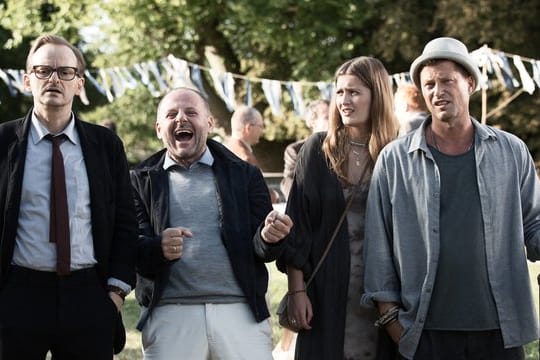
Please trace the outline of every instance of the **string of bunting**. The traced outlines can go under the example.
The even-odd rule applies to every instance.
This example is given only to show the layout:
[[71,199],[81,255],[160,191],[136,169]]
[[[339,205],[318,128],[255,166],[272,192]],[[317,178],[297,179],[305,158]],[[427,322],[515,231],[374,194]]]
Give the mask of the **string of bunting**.
[[[213,87],[215,92],[224,102],[229,111],[233,111],[237,106],[236,83],[242,80],[246,95],[242,102],[248,105],[252,105],[252,96],[254,84],[260,85],[273,115],[282,117],[282,90],[286,89],[290,97],[293,109],[298,116],[302,116],[305,110],[304,93],[306,89],[314,87],[320,91],[320,98],[330,100],[333,89],[332,81],[285,81],[247,76],[226,72],[192,63],[169,54],[166,58],[133,64],[129,66],[85,70],[86,81],[110,102],[124,95],[128,91],[144,85],[154,98],[161,96],[170,89],[182,86],[196,87],[204,96],[208,96],[202,80],[203,73]],[[496,82],[503,85],[508,91],[515,92],[521,89],[520,93],[524,91],[532,95],[536,87],[540,88],[540,61],[510,54],[484,46],[470,53],[484,74],[481,87],[485,91],[496,86]],[[14,97],[18,93],[30,95],[23,87],[23,69],[0,69],[0,78],[7,87],[10,95]],[[408,71],[390,75],[391,82],[396,86],[403,82],[411,83]],[[90,104],[84,91],[80,97],[84,104]]]

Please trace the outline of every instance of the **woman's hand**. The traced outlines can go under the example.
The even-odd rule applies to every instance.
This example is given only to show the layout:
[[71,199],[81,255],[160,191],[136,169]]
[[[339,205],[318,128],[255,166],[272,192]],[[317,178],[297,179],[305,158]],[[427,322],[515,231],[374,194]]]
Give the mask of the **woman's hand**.
[[302,329],[309,330],[311,329],[310,323],[313,316],[312,305],[310,300],[306,293],[303,275],[302,271],[292,266],[288,265],[287,267],[288,283],[288,314],[290,323]]
[[297,326],[302,329],[309,330],[311,329],[310,323],[312,319],[313,315],[312,306],[311,302],[309,298],[305,291],[296,292],[289,294],[288,299],[288,312],[290,319],[289,319],[292,324]]

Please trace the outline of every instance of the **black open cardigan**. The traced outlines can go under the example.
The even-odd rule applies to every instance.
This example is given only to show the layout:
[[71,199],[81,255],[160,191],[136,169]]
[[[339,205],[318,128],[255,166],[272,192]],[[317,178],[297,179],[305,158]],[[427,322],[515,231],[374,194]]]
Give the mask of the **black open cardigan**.
[[[326,247],[345,207],[343,188],[335,173],[330,170],[322,150],[325,133],[316,133],[309,138],[301,149],[296,166],[294,178],[287,204],[286,213],[292,218],[294,226],[288,238],[285,250],[277,263],[279,269],[285,273],[287,264],[303,270],[304,279],[308,279]],[[350,266],[350,248],[347,221],[345,219],[328,255],[321,266],[307,292],[313,307],[312,330],[299,332],[297,340],[297,359],[343,359],[345,319]]]

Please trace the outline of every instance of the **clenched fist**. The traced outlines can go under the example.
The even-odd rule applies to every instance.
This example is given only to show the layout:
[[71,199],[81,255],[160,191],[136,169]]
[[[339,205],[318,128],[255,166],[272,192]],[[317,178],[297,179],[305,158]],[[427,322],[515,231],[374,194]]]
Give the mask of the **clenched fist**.
[[180,258],[182,254],[184,237],[189,238],[193,236],[190,230],[185,228],[178,227],[176,228],[169,228],[165,229],[162,233],[162,240],[161,244],[162,250],[164,257],[168,260],[175,260]]
[[272,210],[267,216],[265,220],[265,225],[261,231],[261,235],[264,241],[268,243],[275,243],[281,240],[288,235],[293,225],[293,223],[289,216],[285,214],[282,214],[275,210]]

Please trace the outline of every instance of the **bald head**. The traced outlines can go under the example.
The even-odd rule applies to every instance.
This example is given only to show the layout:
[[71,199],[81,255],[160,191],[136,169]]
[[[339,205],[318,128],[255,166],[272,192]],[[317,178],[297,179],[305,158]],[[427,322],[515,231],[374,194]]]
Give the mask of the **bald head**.
[[251,145],[257,144],[264,129],[264,123],[262,115],[257,109],[243,105],[235,110],[231,118],[231,126],[232,138],[241,139]]
[[175,96],[179,93],[186,92],[190,92],[195,94],[199,97],[202,102],[202,104],[206,110],[207,110],[209,115],[211,114],[210,110],[209,105],[205,97],[197,90],[192,88],[186,87],[181,87],[174,89],[167,93],[160,101],[157,108],[157,113],[158,117],[161,110],[162,110],[162,106],[165,101],[166,100],[170,97],[174,97]]
[[210,113],[208,104],[204,97],[197,91],[189,88],[179,88],[172,91],[165,95],[158,106],[156,122],[155,127],[158,138],[162,140],[163,144],[167,149],[169,156],[178,163],[184,165],[188,165],[199,159],[206,149],[206,144],[209,132],[213,129],[214,121]]

